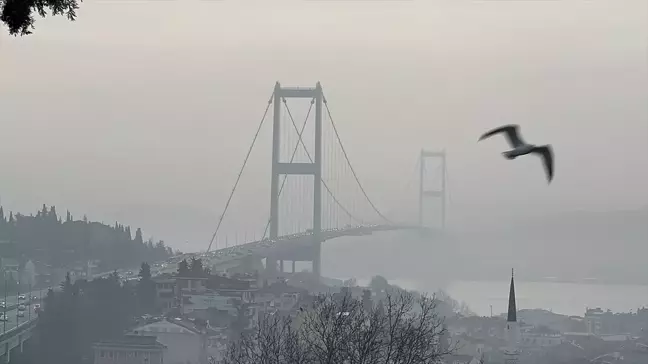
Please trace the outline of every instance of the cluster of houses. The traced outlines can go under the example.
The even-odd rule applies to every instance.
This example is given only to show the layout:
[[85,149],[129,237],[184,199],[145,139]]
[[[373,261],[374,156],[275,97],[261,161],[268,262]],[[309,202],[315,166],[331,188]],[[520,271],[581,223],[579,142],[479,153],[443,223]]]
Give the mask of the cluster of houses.
[[[181,364],[204,364],[220,361],[230,337],[234,337],[244,330],[252,330],[257,323],[260,315],[280,313],[290,315],[296,314],[301,304],[310,297],[307,289],[297,287],[286,280],[278,280],[271,283],[262,282],[258,273],[223,273],[196,277],[171,274],[164,274],[154,277],[156,289],[156,305],[161,316],[143,316],[126,336],[117,342],[100,342],[95,344],[95,363],[116,364],[152,363]],[[157,354],[163,346],[163,358]],[[140,349],[133,349],[133,345]]]
[[[567,364],[592,363],[596,364],[609,363],[641,364],[648,363],[648,309],[642,308],[631,314],[616,314],[598,309],[587,309],[583,316],[568,316],[556,314],[545,310],[518,310],[519,335],[516,344],[518,350],[516,363],[525,364]],[[506,328],[508,323],[505,317],[455,317],[447,320],[449,332],[452,340],[458,343],[457,355],[464,358],[456,363],[478,363],[481,358],[484,363],[506,363],[507,359],[502,349],[507,346]]]
[[[218,363],[222,358],[228,341],[244,330],[253,330],[262,315],[297,315],[300,308],[308,306],[313,292],[334,292],[338,295],[349,295],[371,305],[379,294],[360,287],[333,288],[320,284],[307,274],[295,273],[288,279],[278,279],[269,284],[257,273],[234,271],[197,277],[162,274],[155,277],[157,310],[164,315],[142,317],[128,334],[118,341],[95,343],[95,364],[133,364],[137,363],[196,364]],[[583,317],[572,317],[554,314],[544,310],[516,310],[513,279],[512,277],[508,314],[500,317],[462,317],[441,301],[437,307],[438,313],[446,318],[447,335],[444,339],[450,344],[456,343],[457,352],[444,358],[444,364],[477,364],[481,363],[534,364],[622,363],[629,364],[648,364],[648,309],[640,309],[629,317],[589,308]]]

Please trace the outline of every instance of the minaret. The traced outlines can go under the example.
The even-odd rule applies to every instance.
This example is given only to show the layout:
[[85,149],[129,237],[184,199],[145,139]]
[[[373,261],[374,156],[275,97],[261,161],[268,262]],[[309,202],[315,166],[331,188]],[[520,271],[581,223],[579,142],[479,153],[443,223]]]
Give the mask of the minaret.
[[504,351],[504,360],[505,364],[517,364],[518,362],[519,351],[518,347],[519,339],[519,326],[517,320],[517,313],[515,293],[514,282],[514,273],[512,268],[512,275],[511,277],[507,318],[505,334],[506,336],[507,345]]

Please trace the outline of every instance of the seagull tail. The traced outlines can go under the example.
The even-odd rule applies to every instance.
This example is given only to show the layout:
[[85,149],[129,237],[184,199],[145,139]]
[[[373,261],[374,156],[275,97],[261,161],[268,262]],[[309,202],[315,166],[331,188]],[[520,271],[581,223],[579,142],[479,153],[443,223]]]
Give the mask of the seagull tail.
[[516,158],[516,157],[512,151],[505,151],[507,152],[502,152],[502,154],[506,159],[511,160]]

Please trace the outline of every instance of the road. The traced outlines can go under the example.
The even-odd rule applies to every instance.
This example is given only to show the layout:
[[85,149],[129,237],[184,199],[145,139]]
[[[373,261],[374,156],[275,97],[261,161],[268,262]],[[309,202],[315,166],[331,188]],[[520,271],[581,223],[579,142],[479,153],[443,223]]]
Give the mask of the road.
[[[277,240],[263,240],[217,250],[211,252],[207,254],[188,254],[178,257],[174,257],[164,262],[159,262],[151,269],[154,276],[164,273],[171,273],[176,271],[177,268],[176,263],[183,258],[187,258],[196,255],[202,258],[207,258],[211,264],[221,264],[233,260],[239,259],[243,256],[251,254],[258,250],[271,249],[278,242],[285,240],[291,240],[309,235],[308,233],[302,233],[284,237]],[[41,290],[37,290],[27,293],[23,293],[28,299],[35,295],[36,300],[29,302],[24,313],[24,317],[18,317],[18,295],[6,296],[6,312],[7,321],[4,322],[0,321],[0,334],[12,330],[22,324],[38,316],[33,310],[34,304],[42,304],[41,298],[45,298],[49,289],[49,287]],[[116,271],[122,279],[130,280],[138,278],[139,267],[130,269],[120,269]],[[112,273],[112,271],[95,274],[94,278],[106,277]],[[332,229],[333,232],[339,229]],[[1,302],[4,297],[0,297]]]
[[[7,297],[6,306],[6,316],[8,320],[4,322],[0,322],[0,332],[4,333],[5,332],[14,329],[19,325],[38,316],[33,310],[34,304],[42,304],[41,299],[41,293],[43,298],[46,296],[48,289],[44,289],[42,290],[37,290],[27,293],[21,293],[26,296],[27,300],[25,301],[26,309],[24,312],[24,317],[18,317],[18,308],[17,310],[18,302],[17,295]],[[30,302],[29,298],[33,296],[37,297],[36,300]]]

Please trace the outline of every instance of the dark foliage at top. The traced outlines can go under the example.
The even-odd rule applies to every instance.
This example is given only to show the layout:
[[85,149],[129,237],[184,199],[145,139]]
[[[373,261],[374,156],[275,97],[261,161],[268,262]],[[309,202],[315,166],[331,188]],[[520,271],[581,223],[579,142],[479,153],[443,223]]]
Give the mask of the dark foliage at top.
[[68,267],[76,263],[91,260],[100,260],[100,269],[104,270],[136,266],[143,261],[163,260],[173,253],[162,241],[155,243],[151,240],[144,243],[141,230],[137,228],[134,239],[131,234],[131,228],[117,223],[111,226],[96,222],[91,222],[85,217],[81,220],[75,220],[68,211],[65,220],[58,216],[55,206],[48,209],[44,204],[42,208],[34,217],[10,213],[7,218],[0,206],[0,254],[4,257],[23,259],[27,258],[54,267]]
[[177,272],[178,276],[185,277],[190,277],[194,278],[207,277],[210,275],[210,271],[209,267],[204,267],[202,259],[192,257],[189,262],[185,259],[179,262]]
[[0,21],[6,25],[11,35],[26,35],[31,34],[34,27],[34,12],[42,17],[46,16],[48,12],[52,15],[63,15],[72,21],[76,19],[76,12],[78,5],[82,0],[0,0]]
[[34,336],[36,350],[31,354],[35,356],[33,362],[46,363],[62,363],[71,364],[88,362],[87,358],[93,358],[92,343],[102,339],[117,338],[132,324],[131,319],[137,312],[137,299],[136,290],[126,285],[122,285],[117,274],[113,273],[110,277],[91,281],[79,280],[72,283],[69,274],[61,285],[61,291],[55,292],[50,289],[44,301],[44,310],[39,316],[39,322]]

